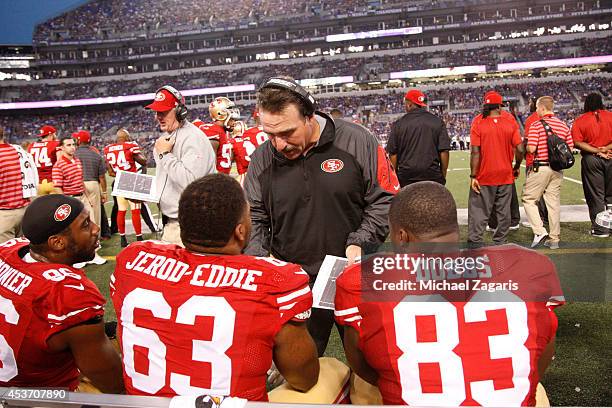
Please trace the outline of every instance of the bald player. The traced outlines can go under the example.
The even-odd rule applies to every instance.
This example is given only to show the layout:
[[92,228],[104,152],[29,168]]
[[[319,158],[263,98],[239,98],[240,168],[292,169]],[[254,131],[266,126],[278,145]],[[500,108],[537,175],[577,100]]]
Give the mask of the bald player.
[[[393,200],[389,213],[390,237],[398,253],[413,260],[428,258],[435,260],[426,267],[410,267],[390,266],[381,273],[373,268],[390,254],[380,254],[345,270],[338,279],[335,303],[335,315],[338,323],[345,326],[344,345],[349,366],[363,379],[379,388],[385,405],[452,406],[468,405],[499,406],[535,406],[537,383],[552,359],[557,320],[552,308],[563,303],[561,290],[554,266],[547,257],[515,245],[506,245],[470,251],[459,251],[459,234],[455,202],[449,191],[441,184],[427,181],[406,186]],[[381,282],[402,282],[404,289],[384,290]],[[538,406],[546,404],[542,387]],[[497,288],[493,292],[481,289],[484,284]],[[445,260],[444,267],[436,267],[435,259]],[[472,266],[467,267],[467,258],[474,259]]]

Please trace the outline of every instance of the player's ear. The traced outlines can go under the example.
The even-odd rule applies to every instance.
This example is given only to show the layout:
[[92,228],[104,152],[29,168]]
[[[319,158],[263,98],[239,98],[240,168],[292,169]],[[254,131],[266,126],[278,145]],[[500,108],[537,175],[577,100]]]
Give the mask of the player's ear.
[[242,245],[242,244],[247,242],[248,238],[248,230],[245,224],[241,222],[236,225],[236,226],[234,230],[234,237],[237,242]]
[[57,234],[49,237],[47,241],[47,244],[50,250],[56,252],[61,252],[65,250],[67,245],[68,240],[64,234]]

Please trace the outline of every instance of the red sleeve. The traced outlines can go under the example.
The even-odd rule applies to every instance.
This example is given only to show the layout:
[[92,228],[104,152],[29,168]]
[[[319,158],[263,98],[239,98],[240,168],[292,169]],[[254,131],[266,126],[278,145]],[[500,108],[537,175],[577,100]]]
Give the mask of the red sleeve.
[[527,145],[530,146],[537,147],[540,135],[540,130],[542,129],[543,130],[542,124],[539,122],[534,122],[530,127],[527,137]]
[[515,120],[512,116],[511,120],[513,121],[514,129],[512,137],[512,145],[515,147],[522,143],[522,139],[518,125]]
[[59,166],[55,165],[54,165],[52,169],[52,181],[55,187],[61,188],[63,185],[63,174]]
[[286,263],[272,258],[256,258],[269,263],[274,272],[272,282],[274,286],[271,293],[274,297],[280,314],[279,313],[281,326],[289,321],[296,321],[301,322],[305,321],[310,317],[313,300],[311,291],[309,285],[309,278],[306,272],[298,265]]
[[139,154],[141,150],[140,149],[139,145],[135,143],[131,143],[129,147],[129,150],[132,154],[133,155]]
[[479,147],[481,145],[480,134],[479,123],[480,125],[480,118],[478,115],[473,121],[471,126],[470,135],[470,145]]
[[238,173],[241,175],[247,172],[249,162],[247,159],[247,153],[243,143],[234,140],[232,143],[233,145],[234,159],[236,163]]
[[395,194],[399,192],[400,188],[400,184],[396,173],[391,164],[389,157],[386,152],[382,146],[378,145],[377,158],[377,177],[379,185],[385,190],[390,193]]
[[360,289],[361,283],[360,277],[361,273],[361,264],[356,264],[343,271],[336,281],[335,307],[334,314],[336,322],[341,325],[346,326],[350,326],[358,329],[362,318],[358,307],[361,300],[361,293]]
[[571,130],[571,134],[573,141],[578,142],[583,142],[584,140],[584,136],[580,127],[580,125],[582,121],[583,116],[581,116],[575,120],[572,126]]
[[57,333],[97,317],[103,318],[105,299],[100,293],[96,285],[76,269],[65,267],[52,271],[53,281],[48,295],[44,305],[44,316],[49,324],[48,329],[42,336],[45,340]]
[[569,128],[566,124],[564,124],[565,130],[565,140],[568,145],[569,149],[573,149],[574,145],[573,137]]

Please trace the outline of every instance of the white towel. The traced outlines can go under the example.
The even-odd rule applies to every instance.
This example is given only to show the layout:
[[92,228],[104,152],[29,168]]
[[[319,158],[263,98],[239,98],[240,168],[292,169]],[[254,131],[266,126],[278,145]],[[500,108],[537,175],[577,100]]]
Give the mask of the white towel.
[[38,172],[33,157],[20,146],[15,144],[12,144],[19,154],[22,177],[22,181],[23,199],[30,198],[37,196],[37,192],[39,181]]

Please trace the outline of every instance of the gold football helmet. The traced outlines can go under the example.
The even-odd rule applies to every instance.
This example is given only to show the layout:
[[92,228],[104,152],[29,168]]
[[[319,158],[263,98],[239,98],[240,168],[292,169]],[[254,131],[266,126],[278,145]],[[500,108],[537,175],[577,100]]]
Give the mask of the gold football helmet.
[[218,97],[210,103],[209,107],[209,111],[211,118],[213,122],[222,121],[224,125],[227,129],[230,119],[238,120],[240,115],[239,109],[235,105],[233,101],[226,97]]

